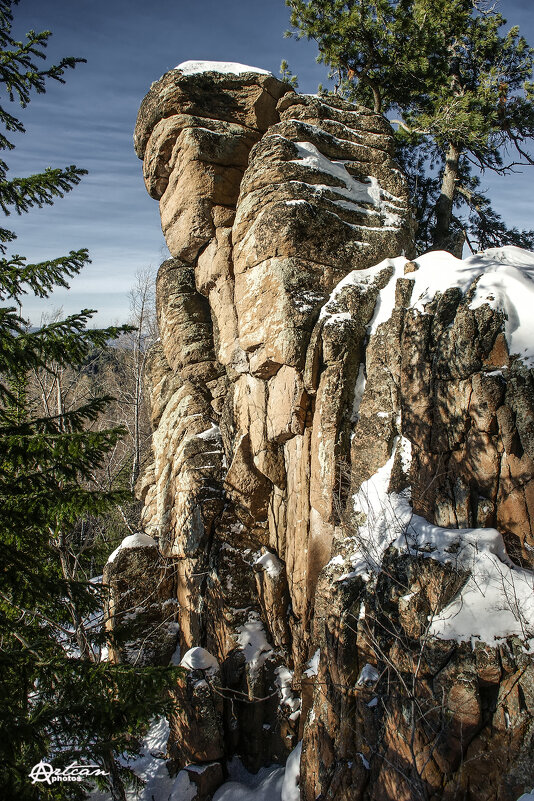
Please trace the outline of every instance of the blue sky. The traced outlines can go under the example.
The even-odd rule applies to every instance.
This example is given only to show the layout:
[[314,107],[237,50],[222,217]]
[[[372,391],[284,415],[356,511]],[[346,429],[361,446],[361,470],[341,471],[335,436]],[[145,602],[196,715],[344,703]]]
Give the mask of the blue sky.
[[[58,291],[46,303],[29,300],[24,306],[25,314],[38,324],[41,313],[61,306],[66,314],[87,306],[100,310],[94,321],[102,325],[128,318],[128,294],[137,270],[151,266],[155,269],[168,254],[161,232],[157,203],[147,196],[142,179],[141,164],[133,152],[132,135],[139,104],[153,81],[182,61],[193,59],[234,61],[265,68],[277,75],[283,57],[299,77],[299,89],[313,93],[326,74],[323,67],[315,63],[316,45],[282,38],[288,23],[288,10],[282,0],[22,0],[15,8],[14,35],[22,37],[28,29],[52,30],[48,51],[51,60],[68,54],[88,59],[67,75],[67,85],[51,85],[45,96],[35,96],[27,109],[19,112],[28,133],[14,138],[16,150],[7,156],[12,175],[27,175],[45,168],[75,164],[90,171],[79,186],[56,204],[7,221],[19,236],[13,249],[33,260],[58,257],[71,249],[89,247],[92,262],[72,283],[70,292]],[[484,175],[483,186],[491,188],[495,206],[508,222],[523,227],[534,228],[534,168],[525,168],[525,173],[502,180]],[[507,0],[499,5],[502,13],[534,44],[534,15],[527,0]]]

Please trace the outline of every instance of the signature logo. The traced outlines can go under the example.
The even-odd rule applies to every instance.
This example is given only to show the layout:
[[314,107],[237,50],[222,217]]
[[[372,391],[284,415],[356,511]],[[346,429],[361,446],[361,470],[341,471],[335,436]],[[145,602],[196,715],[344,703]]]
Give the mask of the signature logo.
[[48,762],[42,760],[31,769],[29,776],[32,780],[32,785],[38,782],[43,782],[50,785],[56,782],[80,782],[89,777],[110,775],[97,765],[79,765],[74,762],[64,768],[55,768]]

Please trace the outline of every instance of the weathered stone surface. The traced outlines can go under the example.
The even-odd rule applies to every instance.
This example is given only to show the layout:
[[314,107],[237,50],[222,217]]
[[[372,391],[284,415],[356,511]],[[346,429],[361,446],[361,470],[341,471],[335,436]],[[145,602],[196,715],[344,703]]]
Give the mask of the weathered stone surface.
[[185,769],[189,777],[190,782],[196,787],[195,801],[210,801],[214,793],[223,782],[224,778],[222,766],[220,762],[206,763],[208,764],[186,766]]
[[169,754],[178,770],[192,763],[208,763],[221,759],[225,754],[222,723],[223,715],[223,699],[212,689],[221,685],[221,678],[219,668],[211,668],[187,669],[186,675],[179,679],[173,693],[176,702],[173,713],[169,721],[171,730]]
[[169,367],[174,374],[179,371],[182,377],[198,377],[206,381],[218,374],[214,353],[212,321],[208,301],[196,290],[194,272],[192,268],[176,259],[163,262],[160,268],[157,281],[157,304],[158,324],[162,345]]
[[396,504],[401,500],[430,523],[449,528],[497,527],[517,564],[534,566],[534,393],[531,371],[508,351],[504,315],[487,303],[471,304],[479,276],[427,294],[421,259],[411,260],[413,231],[405,180],[395,164],[390,124],[381,116],[338,99],[301,96],[268,75],[206,72],[188,76],[174,69],[153,86],[141,108],[135,137],[149,193],[160,202],[163,229],[173,258],[162,265],[156,290],[161,340],[150,355],[149,379],[153,426],[153,461],[139,483],[147,531],[159,537],[160,550],[174,570],[181,648],[206,647],[218,660],[217,690],[209,697],[201,676],[189,677],[177,690],[183,709],[173,724],[170,745],[177,765],[240,756],[250,770],[284,758],[303,736],[300,788],[302,801],[400,801],[428,800],[513,801],[534,782],[531,760],[534,706],[530,658],[512,637],[496,643],[446,641],[429,636],[429,624],[469,583],[470,569],[456,565],[454,546],[447,565],[426,552],[402,552],[387,545],[408,531]]
[[[175,650],[177,642],[177,624],[176,575],[172,564],[162,559],[155,541],[144,535],[132,535],[124,540],[122,546],[116,550],[105,566],[103,576],[103,584],[108,593],[105,611],[105,627],[109,635],[108,648],[110,661],[119,663],[123,662],[138,665],[166,665]],[[143,544],[132,547],[131,541],[140,536],[144,540]]]
[[218,227],[212,240],[199,256],[195,272],[198,289],[208,298],[213,318],[213,335],[218,361],[224,365],[239,373],[248,371],[248,361],[239,343],[237,331],[237,317],[234,305],[234,289],[231,236],[232,232],[231,227]]
[[[442,798],[511,799],[531,783],[532,770],[524,765],[531,748],[528,701],[514,721],[499,704],[503,686],[502,657],[495,648],[427,640],[428,620],[454,598],[470,574],[427,560],[400,559],[396,552],[383,561],[380,577],[361,588],[357,603],[339,594],[329,565],[320,575],[315,596],[314,644],[321,643],[321,660],[314,699],[304,732],[303,798],[310,801],[319,793],[328,798],[385,799]],[[510,390],[510,383],[526,372],[518,361],[495,371],[495,352],[503,359],[500,314],[489,315],[488,307],[468,310],[468,298],[454,290],[437,297],[423,313],[411,311],[408,295],[397,284],[396,301],[387,319],[375,328],[360,357],[365,381],[358,381],[352,419],[351,476],[354,490],[384,465],[401,435],[412,453],[409,475],[414,511],[444,527],[499,526],[512,556],[522,564],[532,564],[528,545],[532,532],[528,511],[531,470],[507,396],[520,406],[520,413],[526,421],[532,407],[529,395]],[[348,344],[351,340],[353,315],[347,314],[352,288],[348,282],[343,299],[325,310]],[[345,701],[364,660],[377,668],[374,696],[356,695],[350,705]],[[350,574],[350,562],[342,549],[362,546],[334,535],[332,566],[339,558],[338,575]],[[346,766],[347,754],[361,753],[369,764],[364,776],[350,785]],[[346,615],[352,615],[353,652],[339,660]],[[507,747],[497,731],[504,714],[514,748]],[[336,411],[317,412],[318,419],[331,422]],[[326,396],[333,399],[342,382],[333,382]],[[495,749],[495,766],[488,759],[489,740]],[[342,426],[337,424],[335,443],[342,444]],[[390,479],[402,490],[407,476]],[[318,383],[325,379],[331,366],[326,363]],[[350,579],[340,581],[350,593]],[[517,676],[514,660],[507,669]],[[528,422],[522,433],[528,443]],[[335,341],[334,355],[342,351]],[[358,312],[366,322],[365,309]]]
[[263,617],[270,622],[269,628],[275,645],[286,652],[291,644],[291,637],[287,615],[291,603],[284,563],[274,554],[267,551],[255,562],[257,591]]
[[213,237],[220,208],[235,205],[250,149],[269,125],[277,121],[276,101],[291,88],[270,76],[254,73],[236,76],[210,72],[189,75],[175,68],[153,84],[140,108],[134,136],[137,155],[142,158],[146,186],[152,197],[159,200],[163,232],[172,255],[190,262]]
[[266,428],[267,438],[276,442],[285,442],[295,435],[304,433],[308,400],[303,384],[301,375],[293,368],[284,364],[274,377],[268,382],[268,401],[266,413]]
[[290,619],[295,646],[293,656],[297,665],[303,660],[304,652],[299,641],[302,637],[307,627],[302,625],[309,615],[308,594],[308,564],[310,525],[310,505],[309,500],[310,476],[311,430],[308,426],[303,435],[298,435],[289,440],[284,446],[287,481],[287,498],[283,503],[280,515],[270,521],[270,542],[285,563],[291,596],[294,617]]
[[[405,184],[391,158],[392,143],[390,131],[381,117],[374,121],[379,133],[366,136],[370,113],[357,114],[353,107],[340,101],[327,104],[314,98],[293,95],[282,98],[279,105],[281,122],[271,127],[251,153],[248,167],[242,181],[233,232],[236,304],[240,342],[250,354],[251,370],[262,377],[272,374],[282,363],[303,370],[306,343],[318,312],[337,282],[354,267],[364,268],[389,255],[396,255],[411,245],[411,231]],[[277,231],[276,242],[272,241],[272,231]],[[294,110],[301,116],[293,119]]]

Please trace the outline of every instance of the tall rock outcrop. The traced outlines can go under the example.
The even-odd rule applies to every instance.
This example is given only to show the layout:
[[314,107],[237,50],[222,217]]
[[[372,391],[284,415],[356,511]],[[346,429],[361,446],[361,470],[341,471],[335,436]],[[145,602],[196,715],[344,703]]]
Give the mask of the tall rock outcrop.
[[312,707],[304,730],[302,798],[368,799],[509,799],[513,801],[532,783],[533,711],[534,578],[532,553],[534,529],[526,513],[532,488],[533,455],[528,430],[534,407],[531,392],[534,345],[527,308],[534,295],[534,254],[508,247],[460,261],[447,254],[427,254],[410,263],[405,258],[387,259],[372,269],[352,272],[340,283],[321,312],[316,348],[336,342],[336,387],[348,362],[339,342],[363,355],[345,425],[351,453],[345,477],[347,502],[343,502],[329,563],[321,572],[316,592],[313,641],[320,650]]
[[[154,462],[140,482],[145,527],[175,576],[170,594],[177,602],[181,649],[206,649],[218,667],[205,675],[194,669],[179,693],[181,704],[171,728],[170,752],[180,768],[190,753],[223,760],[237,753],[252,771],[269,762],[282,762],[302,737],[300,798],[345,801],[432,798],[513,801],[533,776],[530,766],[534,696],[527,641],[531,638],[533,459],[534,398],[529,360],[521,348],[521,324],[503,306],[507,286],[531,291],[533,262],[522,250],[506,249],[463,263],[446,254],[431,254],[411,262],[413,234],[405,181],[395,162],[391,129],[383,117],[338,99],[302,96],[264,72],[236,65],[187,62],[156,81],[142,104],[134,137],[149,192],[160,204],[163,230],[172,256],[158,274],[157,309],[161,340],[152,352],[149,372]],[[209,744],[197,725],[204,713],[214,733]]]

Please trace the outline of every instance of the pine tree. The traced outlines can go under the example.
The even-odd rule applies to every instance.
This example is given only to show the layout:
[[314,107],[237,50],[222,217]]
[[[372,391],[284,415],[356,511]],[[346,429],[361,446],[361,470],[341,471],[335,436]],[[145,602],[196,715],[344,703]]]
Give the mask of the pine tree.
[[401,115],[397,121],[401,151],[414,191],[421,247],[443,248],[458,252],[465,236],[472,248],[501,244],[534,245],[534,232],[507,228],[481,189],[479,173],[489,170],[505,176],[521,165],[534,165],[527,143],[534,133],[534,85],[531,81],[534,53],[515,26],[503,34],[504,18],[492,8],[474,0],[286,0],[291,10],[290,22],[300,36],[317,40],[320,60],[329,65],[337,76],[336,91],[390,116]]
[[288,62],[284,59],[282,59],[280,67],[280,74],[282,82],[286,83],[296,89],[298,88],[298,76],[294,75],[289,67]]
[[[115,755],[134,749],[133,733],[167,705],[165,689],[173,680],[173,671],[114,665],[99,661],[97,647],[103,635],[90,622],[102,607],[101,588],[76,572],[69,538],[80,519],[100,513],[121,498],[121,493],[96,491],[91,484],[91,476],[124,431],[118,427],[100,431],[88,428],[98,419],[109,399],[102,396],[73,409],[39,417],[29,411],[26,397],[28,371],[49,365],[80,366],[95,348],[101,348],[126,329],[114,327],[101,330],[86,329],[93,310],[87,310],[31,331],[18,310],[24,292],[47,298],[54,287],[63,286],[88,262],[87,250],[72,251],[66,256],[32,265],[19,255],[7,255],[16,233],[0,228],[0,472],[0,718],[3,727],[0,742],[0,786],[5,799],[83,798],[87,788],[78,783],[33,786],[27,774],[44,757],[59,767],[86,760],[106,768],[114,799],[124,799],[124,787]],[[32,92],[45,93],[47,80],[64,81],[64,73],[82,60],[68,57],[56,65],[38,68],[38,60],[44,60],[49,32],[28,33],[24,42],[15,41],[11,34],[14,1],[0,0],[0,78],[10,101],[28,105]],[[77,185],[84,171],[72,166],[62,169],[49,169],[28,178],[8,179],[8,165],[0,160],[0,205],[6,215],[51,203]],[[0,107],[0,146],[5,152],[13,149],[8,133],[25,131],[20,121],[4,107]]]
[[[285,0],[291,11],[290,20],[298,39],[305,37],[316,41],[319,49],[318,61],[331,67],[331,77],[336,79],[335,92],[349,94],[357,101],[379,112],[387,111],[396,98],[406,98],[412,88],[413,77],[410,73],[415,73],[420,54],[411,44],[408,2],[393,0]],[[289,31],[285,35],[292,36],[293,32]]]

